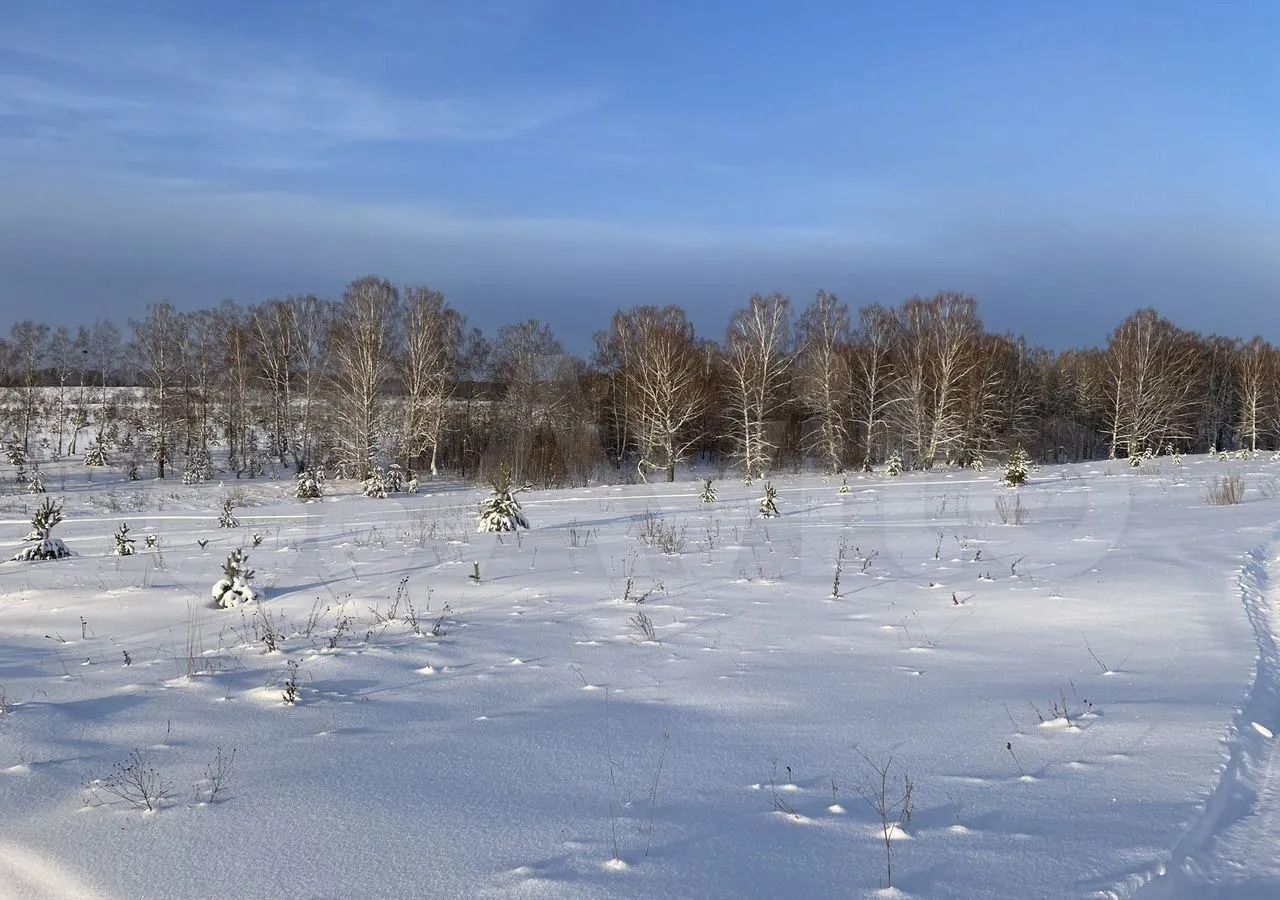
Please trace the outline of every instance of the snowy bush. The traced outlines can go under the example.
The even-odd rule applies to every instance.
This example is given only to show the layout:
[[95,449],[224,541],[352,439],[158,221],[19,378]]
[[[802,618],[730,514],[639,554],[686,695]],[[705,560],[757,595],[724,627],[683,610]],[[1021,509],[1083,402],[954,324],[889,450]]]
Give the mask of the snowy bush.
[[1233,474],[1216,479],[1206,487],[1206,502],[1212,506],[1219,506],[1236,505],[1242,502],[1245,491],[1245,481],[1238,475]]
[[699,494],[699,503],[708,504],[716,502],[716,489],[714,485],[714,479],[708,478],[704,480],[703,486]]
[[528,529],[529,525],[514,494],[529,489],[528,485],[513,491],[511,485],[510,467],[504,463],[498,474],[491,479],[493,494],[481,502],[478,531],[482,533],[511,532],[523,528]]
[[31,519],[32,530],[24,540],[31,545],[18,552],[13,559],[17,561],[38,561],[60,559],[73,555],[60,538],[51,537],[51,531],[63,520],[61,503],[56,503],[50,498],[46,498]]
[[323,473],[318,470],[306,470],[297,474],[297,481],[295,491],[296,498],[305,501],[321,498],[323,494],[322,487]]
[[1004,478],[1004,483],[1009,486],[1019,486],[1027,483],[1030,472],[1030,460],[1021,446],[1016,446],[1012,452],[1006,467]]
[[229,497],[224,499],[221,513],[219,519],[219,527],[226,529],[236,528],[240,526],[240,522],[234,512],[234,501]]
[[129,526],[122,521],[113,537],[115,544],[112,555],[121,556],[135,555],[135,541],[129,537]]
[[95,443],[87,449],[83,464],[87,467],[104,467],[108,465],[103,448],[100,443]]
[[218,607],[227,608],[245,602],[254,602],[258,596],[249,583],[255,573],[246,566],[247,559],[238,547],[228,557],[223,567],[223,577],[216,582],[211,591],[214,602]]
[[766,518],[778,517],[780,514],[776,506],[776,499],[777,495],[776,490],[771,483],[766,483],[765,488],[765,494],[758,502],[759,517]]
[[851,492],[851,488],[849,484],[846,476],[842,476],[842,483],[837,492],[839,494],[847,494]]
[[886,465],[885,474],[891,477],[896,477],[900,475],[902,471],[902,461],[899,452],[895,450],[891,453]]

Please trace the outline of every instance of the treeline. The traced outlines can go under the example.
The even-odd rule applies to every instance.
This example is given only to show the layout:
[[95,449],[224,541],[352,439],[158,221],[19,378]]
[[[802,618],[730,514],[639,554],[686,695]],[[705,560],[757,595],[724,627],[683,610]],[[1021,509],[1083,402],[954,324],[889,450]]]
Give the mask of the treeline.
[[78,454],[89,445],[162,478],[219,448],[232,472],[253,475],[273,463],[358,478],[393,462],[422,475],[449,471],[472,479],[508,463],[518,478],[549,486],[641,477],[673,479],[680,463],[697,461],[754,476],[811,462],[831,472],[876,466],[896,451],[908,467],[967,466],[1020,445],[1041,461],[1071,461],[1160,450],[1272,449],[1280,436],[1277,350],[1261,338],[1245,341],[1184,331],[1151,309],[1136,311],[1111,334],[1105,347],[1056,353],[983,328],[974,299],[954,292],[854,310],[824,291],[802,309],[781,294],[756,295],[732,314],[722,340],[698,336],[682,308],[646,306],[615,313],[586,360],[567,354],[546,323],[528,319],[486,336],[438,292],[370,276],[352,282],[338,301],[296,296],[246,308],[230,303],[188,314],[160,302],[122,329],[108,320],[71,332],[24,320],[0,344],[3,425],[8,443],[29,453],[38,438],[51,454]]

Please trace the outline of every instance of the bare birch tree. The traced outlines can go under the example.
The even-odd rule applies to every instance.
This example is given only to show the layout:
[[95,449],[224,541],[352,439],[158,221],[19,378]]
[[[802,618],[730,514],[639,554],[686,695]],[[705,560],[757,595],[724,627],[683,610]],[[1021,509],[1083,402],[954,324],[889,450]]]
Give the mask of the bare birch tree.
[[768,296],[753,295],[747,306],[734,312],[728,331],[725,354],[729,388],[730,437],[748,480],[767,473],[776,448],[767,435],[767,426],[772,417],[786,404],[792,366],[789,299],[777,292]]
[[849,350],[849,310],[834,295],[819,291],[814,301],[800,316],[798,326],[798,361],[796,375],[797,397],[812,423],[806,441],[806,449],[815,455],[822,466],[833,473],[843,470],[847,450],[852,387],[851,356]]
[[338,430],[337,439],[341,465],[350,476],[363,480],[369,477],[379,446],[385,411],[385,389],[390,371],[391,329],[398,302],[398,292],[389,281],[373,276],[367,276],[353,282],[347,287],[331,328],[328,345],[332,371],[331,405]]

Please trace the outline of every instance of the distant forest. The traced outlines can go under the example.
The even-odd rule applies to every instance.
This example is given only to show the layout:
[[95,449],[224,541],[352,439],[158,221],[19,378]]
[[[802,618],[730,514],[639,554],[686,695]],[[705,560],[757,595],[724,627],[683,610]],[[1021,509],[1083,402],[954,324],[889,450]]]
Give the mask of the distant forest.
[[392,464],[423,477],[444,472],[475,480],[508,463],[517,479],[544,486],[627,480],[673,480],[680,465],[693,463],[750,478],[809,465],[834,473],[874,468],[896,454],[905,467],[974,466],[1022,447],[1037,461],[1056,462],[1174,452],[1275,448],[1280,428],[1277,350],[1264,340],[1205,336],[1179,328],[1152,308],[1134,312],[1109,336],[1105,347],[1053,352],[984,328],[974,298],[953,292],[854,310],[824,291],[801,309],[783,294],[755,295],[731,314],[723,336],[699,336],[680,307],[644,306],[616,312],[597,335],[590,359],[568,355],[547,325],[533,318],[484,335],[438,292],[369,276],[352,282],[339,300],[292,296],[245,308],[231,302],[189,314],[159,302],[123,327],[106,320],[74,331],[21,321],[0,344],[0,428],[12,457],[91,455],[144,477],[173,477],[216,456],[236,476],[252,476],[277,465],[359,479]]

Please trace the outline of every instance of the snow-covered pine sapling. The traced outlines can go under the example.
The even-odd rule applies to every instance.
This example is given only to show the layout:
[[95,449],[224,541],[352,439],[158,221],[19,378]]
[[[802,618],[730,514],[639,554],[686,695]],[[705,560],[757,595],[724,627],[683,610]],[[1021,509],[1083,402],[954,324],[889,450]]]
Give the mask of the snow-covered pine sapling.
[[1030,460],[1020,444],[1013,449],[1007,464],[1003,481],[1007,486],[1014,487],[1027,484],[1030,472]]
[[101,443],[95,443],[87,449],[83,464],[87,467],[104,467],[108,465]]
[[223,566],[223,577],[212,587],[211,592],[214,603],[221,608],[227,608],[241,603],[252,602],[257,599],[257,593],[249,584],[255,572],[247,567],[247,559],[241,549],[237,548],[231,552]]
[[12,557],[17,561],[37,561],[61,559],[73,555],[62,540],[51,536],[51,530],[63,520],[62,505],[47,497],[31,518],[32,530],[24,540],[29,545]]
[[43,474],[38,466],[34,466],[28,479],[28,492],[34,494],[44,494],[46,490]]
[[1173,465],[1178,466],[1182,465],[1183,460],[1180,451],[1174,451],[1171,456],[1171,460]]
[[759,517],[766,518],[778,517],[780,514],[776,506],[777,492],[770,482],[765,484],[765,495],[759,501]]
[[716,489],[714,485],[714,479],[706,477],[699,495],[699,502],[703,504],[710,504],[716,502]]
[[229,497],[223,500],[222,510],[219,519],[219,527],[226,529],[236,528],[240,527],[240,522],[234,512],[234,501]]
[[188,467],[183,474],[183,483],[188,485],[208,482],[213,476],[213,467],[211,457],[207,449],[199,448],[191,455]]
[[1140,467],[1142,463],[1142,455],[1139,453],[1134,453],[1129,456],[1128,463],[1129,467],[1134,468]]
[[402,491],[406,479],[404,470],[398,463],[393,463],[387,468],[384,478],[386,491],[398,493]]
[[22,468],[26,462],[26,455],[22,445],[13,440],[7,443],[5,447],[5,453],[7,461],[16,468]]
[[121,556],[135,555],[135,541],[129,535],[129,527],[126,522],[122,522],[113,536],[115,544],[112,555]]
[[482,533],[514,532],[521,528],[528,529],[530,526],[514,494],[530,489],[527,484],[521,488],[513,491],[509,466],[504,463],[498,474],[491,479],[493,490],[492,495],[481,502],[478,531]]
[[839,494],[847,494],[851,492],[851,488],[849,484],[846,476],[842,476],[842,483],[837,492]]
[[144,546],[148,549],[155,549],[158,545],[158,536],[153,534],[149,534],[144,537]]
[[298,474],[295,492],[295,496],[298,500],[307,501],[321,498],[323,494],[322,488],[323,474],[318,470],[308,469]]
[[897,477],[901,475],[902,471],[902,460],[899,452],[895,449],[890,455],[886,464],[885,474],[890,477]]
[[379,468],[374,468],[363,484],[364,496],[379,499],[386,499],[387,495],[387,481],[385,473]]

